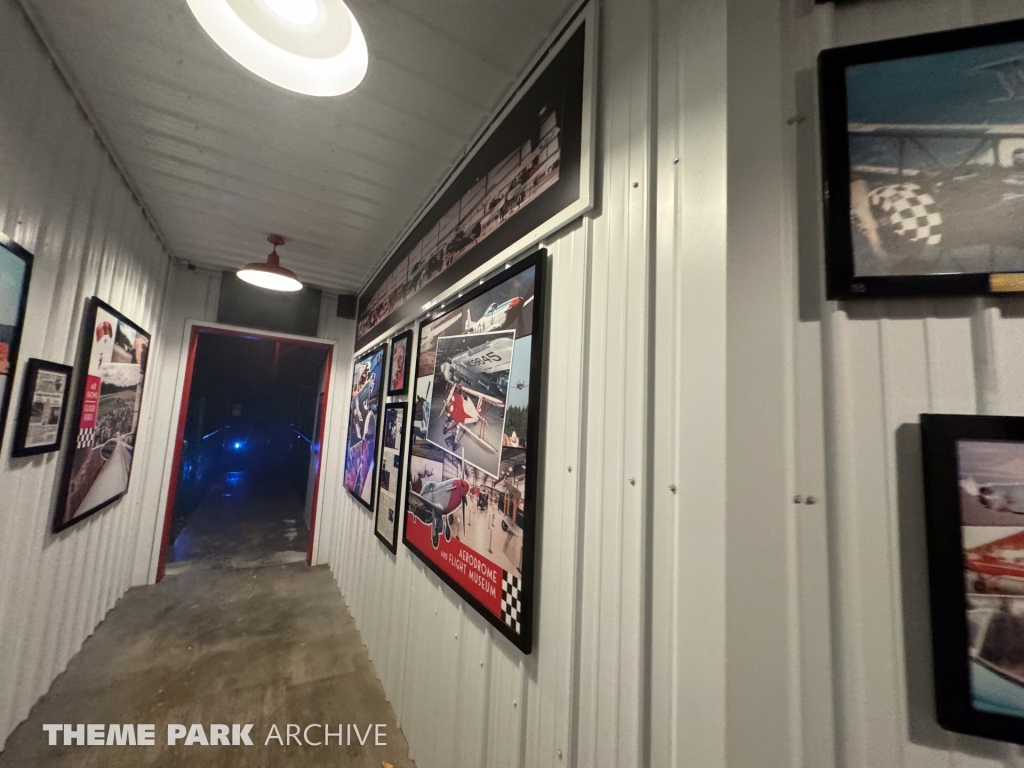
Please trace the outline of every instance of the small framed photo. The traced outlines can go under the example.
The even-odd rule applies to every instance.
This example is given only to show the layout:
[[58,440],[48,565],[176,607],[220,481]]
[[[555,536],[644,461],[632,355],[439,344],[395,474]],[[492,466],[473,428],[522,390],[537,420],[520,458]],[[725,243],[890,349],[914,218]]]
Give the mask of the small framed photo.
[[375,498],[376,464],[378,449],[379,420],[384,382],[384,375],[387,358],[387,343],[385,342],[358,356],[354,360],[344,478],[344,487],[368,510],[372,512]]
[[397,545],[400,520],[400,499],[402,491],[402,475],[405,462],[405,434],[407,407],[405,402],[390,403],[385,406],[382,435],[382,447],[377,488],[377,503],[375,507],[375,534],[392,553],[397,553]]
[[829,299],[940,295],[980,295],[1024,292],[1024,77],[1024,20],[824,50],[818,60],[827,254],[827,293]]
[[935,694],[938,723],[948,730],[1024,744],[1024,417],[938,415],[926,414],[921,417],[926,509]]
[[388,388],[387,395],[390,396],[407,394],[409,387],[408,364],[412,342],[412,330],[410,329],[392,339],[389,370]]
[[12,452],[13,457],[23,457],[47,453],[59,450],[62,439],[67,412],[68,397],[73,369],[67,365],[31,358],[27,362]]

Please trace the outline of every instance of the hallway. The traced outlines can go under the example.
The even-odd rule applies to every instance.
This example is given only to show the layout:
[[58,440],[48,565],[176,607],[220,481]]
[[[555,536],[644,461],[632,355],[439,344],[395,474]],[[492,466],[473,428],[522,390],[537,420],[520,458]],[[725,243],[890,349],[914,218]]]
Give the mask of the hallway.
[[[297,563],[242,569],[211,567],[206,563],[167,577],[159,585],[134,588],[126,594],[9,739],[0,757],[0,768],[103,766],[107,768],[154,766],[335,766],[380,768],[385,761],[399,768],[411,768],[407,745],[354,622],[328,569]],[[47,747],[43,723],[156,724],[156,747]],[[359,746],[279,746],[275,739],[262,746],[273,723],[284,737],[287,723],[353,724],[365,731],[367,724],[385,723],[386,746]],[[197,723],[254,724],[250,734],[256,748],[218,746],[205,749],[165,745],[168,723]],[[322,729],[313,729],[310,740],[321,740]]]
[[274,466],[250,466],[224,471],[208,488],[196,508],[183,520],[180,532],[172,530],[173,539],[168,551],[168,574],[180,573],[198,563],[211,567],[252,568],[263,565],[305,562],[309,532],[303,517],[303,502],[292,488],[277,475]]

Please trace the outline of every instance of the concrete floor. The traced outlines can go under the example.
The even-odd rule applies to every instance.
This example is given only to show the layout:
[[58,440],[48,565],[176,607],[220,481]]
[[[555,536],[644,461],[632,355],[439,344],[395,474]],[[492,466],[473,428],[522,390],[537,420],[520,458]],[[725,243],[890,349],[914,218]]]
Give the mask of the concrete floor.
[[187,521],[168,549],[168,573],[179,573],[199,561],[214,567],[251,568],[261,565],[305,561],[309,535],[304,519],[304,503],[273,466],[257,465],[223,472],[211,485],[197,507],[187,517]]
[[[308,568],[304,562],[280,562],[296,550],[275,550],[272,536],[254,535],[251,546],[236,545],[227,555],[218,552],[211,526],[220,502],[213,498],[193,520],[204,554],[175,564],[161,584],[131,589],[117,604],[8,741],[0,757],[0,768],[94,766],[106,768],[237,766],[249,768],[279,766],[412,767],[408,747],[351,616],[327,567]],[[48,746],[43,723],[156,724],[156,746],[66,746]],[[385,723],[386,746],[374,746],[372,736],[363,747],[352,736],[352,744],[323,746],[263,744],[274,723],[284,738],[288,722],[305,728],[308,724],[352,724],[365,734],[367,724]],[[167,725],[205,724],[254,724],[249,734],[255,746],[167,746]],[[246,527],[228,526],[222,532],[244,537]],[[252,519],[265,521],[258,528],[266,534],[266,508]],[[321,741],[322,728],[310,730],[310,740]]]

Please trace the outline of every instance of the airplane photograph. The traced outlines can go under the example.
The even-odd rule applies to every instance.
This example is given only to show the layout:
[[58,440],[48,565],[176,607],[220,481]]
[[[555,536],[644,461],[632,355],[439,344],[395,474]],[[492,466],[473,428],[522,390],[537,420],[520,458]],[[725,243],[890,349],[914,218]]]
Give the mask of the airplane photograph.
[[438,339],[427,437],[432,443],[476,466],[494,478],[499,474],[509,376],[513,360],[514,332],[493,333],[446,337]]
[[1024,271],[1024,78],[1024,43],[1013,43],[850,66],[847,79],[847,107],[850,171],[850,212],[856,276],[873,276]]
[[463,309],[464,333],[479,333],[510,330],[515,332],[517,339],[532,334],[532,321],[534,313],[531,309],[535,291],[535,270],[528,269],[470,302]]
[[407,509],[413,516],[412,525],[421,524],[429,526],[432,547],[437,550],[443,541],[457,540],[500,568],[513,573],[521,573],[523,529],[525,522],[523,502],[525,491],[525,451],[511,451],[501,463],[500,477],[495,478],[470,465],[465,464],[429,443],[417,439],[413,441]]
[[458,460],[419,439],[414,439],[410,467],[408,502],[409,510],[417,520],[431,527],[431,543],[436,550],[442,536],[449,542],[453,536],[453,525],[459,525],[453,518],[456,512],[462,511],[462,526],[465,527],[466,497],[471,489],[464,476],[464,464]]

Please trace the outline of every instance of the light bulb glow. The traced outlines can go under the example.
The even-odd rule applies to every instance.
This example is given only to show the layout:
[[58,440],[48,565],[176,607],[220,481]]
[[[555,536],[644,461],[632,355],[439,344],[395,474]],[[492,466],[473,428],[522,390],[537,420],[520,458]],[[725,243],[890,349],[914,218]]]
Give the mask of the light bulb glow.
[[247,267],[240,270],[235,274],[242,280],[258,287],[275,291],[294,292],[302,289],[302,283],[292,277],[275,271]]
[[316,0],[264,0],[271,10],[279,16],[289,22],[301,26],[311,25],[317,18],[319,12]]
[[[288,90],[312,96],[336,96],[351,91],[364,79],[368,66],[368,52],[365,38],[357,21],[343,0],[187,0],[190,9],[204,30],[223,50],[244,67],[264,79]],[[312,14],[312,20],[303,25],[297,21],[309,19]]]

